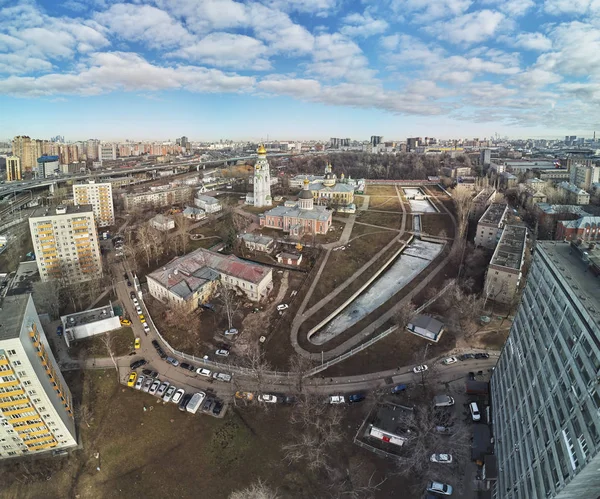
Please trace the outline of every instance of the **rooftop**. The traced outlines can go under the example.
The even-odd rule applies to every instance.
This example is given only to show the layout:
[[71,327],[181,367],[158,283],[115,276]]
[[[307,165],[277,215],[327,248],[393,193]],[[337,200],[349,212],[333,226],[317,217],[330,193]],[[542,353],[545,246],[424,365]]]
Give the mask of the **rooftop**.
[[152,279],[175,294],[186,299],[208,282],[217,280],[220,274],[224,274],[257,284],[261,282],[272,270],[268,267],[242,260],[232,255],[226,256],[200,248],[186,255],[174,259],[163,267],[149,274],[148,278]]
[[0,340],[12,339],[19,337],[20,332],[25,313],[26,307],[31,295],[27,294],[24,294],[5,298],[0,309]]
[[584,195],[588,193],[575,185],[568,182],[561,182],[558,186],[558,187],[578,195]]
[[559,223],[568,228],[582,228],[594,226],[600,227],[600,216],[586,216],[580,218],[576,220],[564,221],[560,221]]
[[600,329],[600,247],[595,247],[590,249],[590,245],[586,244],[579,246],[565,242],[555,241],[538,241],[535,251],[540,251],[550,265],[554,266],[556,272],[564,278],[561,282],[567,287],[567,294],[574,300],[580,302],[580,307],[596,325]]
[[560,205],[545,203],[537,203],[536,207],[547,215],[551,215],[563,213],[569,213],[581,216],[589,216],[590,214],[583,210],[581,206],[577,205]]
[[55,207],[40,207],[35,210],[29,218],[42,218],[50,216],[62,215],[87,214],[93,214],[93,210],[92,205],[88,204],[81,205],[59,205]]
[[196,194],[196,199],[200,200],[208,204],[218,204],[219,200],[218,199],[214,197],[201,194]]
[[24,295],[22,294],[33,293],[33,284],[39,280],[39,273],[36,261],[28,261],[24,262],[21,262],[18,267],[6,296]]
[[68,315],[61,317],[62,321],[66,326],[68,328],[80,326],[114,317],[115,315],[111,304],[109,305]]
[[343,183],[337,183],[332,186],[326,186],[321,182],[312,182],[310,185],[310,190],[314,191],[337,192],[354,192],[354,188],[350,185]]
[[522,226],[508,225],[504,229],[498,244],[491,259],[490,265],[499,266],[519,270],[522,265],[527,236],[527,228]]
[[270,216],[284,216],[302,219],[312,219],[325,222],[332,216],[332,212],[324,206],[314,206],[312,210],[305,210],[301,209],[296,206],[290,207],[282,206],[278,206],[262,214],[261,216],[269,215]]
[[271,237],[260,234],[247,233],[240,236],[244,241],[252,242],[252,243],[265,245],[270,244],[275,240]]
[[480,219],[478,223],[490,224],[488,225],[498,226],[502,223],[505,213],[508,208],[506,204],[496,203],[492,203],[485,212]]

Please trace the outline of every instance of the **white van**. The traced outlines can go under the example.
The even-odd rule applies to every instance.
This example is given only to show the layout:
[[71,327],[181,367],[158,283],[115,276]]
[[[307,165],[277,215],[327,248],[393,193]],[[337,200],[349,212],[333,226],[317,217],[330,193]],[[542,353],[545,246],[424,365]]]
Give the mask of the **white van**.
[[186,406],[186,411],[195,414],[202,404],[202,403],[206,396],[204,392],[196,392],[192,397]]
[[469,406],[473,422],[478,422],[481,420],[481,416],[476,402],[472,402]]

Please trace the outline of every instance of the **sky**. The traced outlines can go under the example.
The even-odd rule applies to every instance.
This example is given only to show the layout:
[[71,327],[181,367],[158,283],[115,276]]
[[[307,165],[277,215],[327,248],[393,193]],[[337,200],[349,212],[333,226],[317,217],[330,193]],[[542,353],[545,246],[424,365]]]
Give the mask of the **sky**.
[[362,140],[378,134],[391,141],[417,135],[442,138],[506,136],[511,138],[577,136],[591,137],[596,127],[600,135],[600,0],[321,0],[135,0],[131,2],[97,0],[0,0],[0,139],[22,134],[42,139],[61,134],[68,140],[164,140],[186,135],[192,140],[301,140],[346,137]]

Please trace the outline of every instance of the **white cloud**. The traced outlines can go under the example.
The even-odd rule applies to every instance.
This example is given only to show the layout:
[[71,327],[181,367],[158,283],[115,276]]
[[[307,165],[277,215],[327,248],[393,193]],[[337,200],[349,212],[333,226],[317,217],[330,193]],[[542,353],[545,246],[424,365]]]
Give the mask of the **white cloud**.
[[389,26],[387,22],[381,19],[374,19],[369,12],[365,10],[364,14],[354,13],[347,16],[343,19],[344,25],[341,29],[341,33],[351,37],[367,37],[385,32]]
[[294,78],[288,77],[281,75],[270,75],[260,81],[257,85],[258,88],[275,94],[286,95],[298,98],[313,98],[319,95],[321,91],[321,86],[320,82],[314,79]]
[[15,54],[0,54],[0,74],[20,74],[44,71],[48,71],[52,69],[52,64],[45,60],[32,57],[25,57]]
[[427,29],[430,33],[453,43],[461,43],[470,44],[482,42],[494,35],[505,18],[504,14],[496,11],[486,10],[482,10],[456,17],[448,21],[438,22],[432,25],[432,27]]
[[132,91],[155,91],[171,89],[185,89],[191,91],[208,93],[217,92],[233,92],[248,91],[254,86],[255,78],[222,72],[218,70],[195,66],[160,67],[151,64],[137,54],[120,52],[91,54],[87,65],[78,72],[70,73],[57,73],[36,77],[22,77],[12,76],[0,81],[0,93],[11,95],[33,97],[61,94],[94,95],[117,90]]
[[394,35],[385,36],[381,37],[379,41],[382,48],[386,50],[392,51],[398,48],[400,41],[400,34],[392,34]]
[[289,12],[293,11],[311,13],[323,16],[327,15],[329,11],[336,7],[336,0],[262,0],[265,5]]
[[542,52],[550,50],[552,48],[552,44],[551,40],[541,33],[521,33],[516,37],[515,44],[516,46],[524,48],[528,50],[537,51],[542,51]]
[[543,9],[546,13],[557,16],[565,14],[579,15],[583,16],[589,13],[600,13],[600,2],[597,0],[545,0],[544,2]]
[[473,3],[471,0],[436,0],[426,2],[422,0],[392,0],[391,5],[392,10],[398,14],[403,15],[407,21],[428,22],[439,19],[460,15],[466,12]]
[[517,75],[513,78],[512,82],[517,85],[529,88],[540,88],[560,82],[563,78],[555,73],[538,68],[531,68]]
[[530,10],[536,5],[534,0],[486,0],[481,3],[485,5],[490,5],[506,14],[512,18],[522,16]]
[[216,32],[208,35],[199,41],[170,53],[170,57],[178,57],[198,61],[214,66],[242,69],[249,68],[256,70],[265,70],[270,68],[270,62],[264,56],[267,51],[266,46],[260,41],[248,36],[220,32]]
[[119,3],[111,6],[108,10],[94,16],[98,22],[106,27],[119,38],[130,41],[142,41],[150,47],[157,48],[173,47],[191,41],[191,36],[181,24],[172,18],[163,10],[147,5],[136,5]]
[[157,6],[170,13],[180,20],[184,20],[187,27],[191,32],[203,34],[213,30],[220,30],[240,27],[246,25],[248,21],[248,12],[246,6],[242,3],[231,0],[204,0],[200,1],[194,0],[180,0],[176,1],[168,0],[153,0]]

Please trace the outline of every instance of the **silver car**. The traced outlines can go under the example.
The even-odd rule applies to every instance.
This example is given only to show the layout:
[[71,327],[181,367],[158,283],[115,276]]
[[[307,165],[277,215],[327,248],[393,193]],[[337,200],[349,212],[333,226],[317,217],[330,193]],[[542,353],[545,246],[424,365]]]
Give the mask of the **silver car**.
[[163,401],[165,402],[169,402],[171,399],[175,391],[177,390],[175,386],[174,385],[170,385],[167,390],[163,397]]
[[152,395],[156,394],[157,391],[160,385],[160,381],[158,379],[153,382],[148,391],[148,393],[152,394]]
[[168,388],[170,384],[169,382],[165,381],[164,381],[157,390],[156,395],[160,397],[163,397]]
[[149,377],[144,381],[144,383],[142,389],[142,391],[148,393],[153,381],[153,379]]

